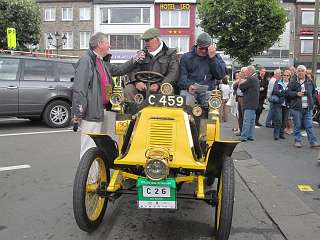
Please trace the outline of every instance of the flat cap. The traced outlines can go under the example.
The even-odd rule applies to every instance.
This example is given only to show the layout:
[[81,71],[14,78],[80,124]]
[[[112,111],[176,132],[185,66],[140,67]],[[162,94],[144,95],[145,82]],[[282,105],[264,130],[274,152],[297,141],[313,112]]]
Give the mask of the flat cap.
[[202,47],[207,47],[211,45],[211,38],[209,34],[204,32],[205,33],[202,33],[198,36],[196,41],[196,45]]
[[158,29],[156,28],[151,28],[147,30],[143,33],[143,34],[141,38],[141,39],[146,40],[155,38],[160,36],[160,33]]

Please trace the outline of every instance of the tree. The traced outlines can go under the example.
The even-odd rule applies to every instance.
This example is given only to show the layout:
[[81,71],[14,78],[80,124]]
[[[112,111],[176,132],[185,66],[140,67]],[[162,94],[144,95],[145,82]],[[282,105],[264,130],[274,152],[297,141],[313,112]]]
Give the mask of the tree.
[[201,27],[209,34],[218,39],[217,47],[222,49],[233,58],[243,65],[249,65],[252,61],[252,57],[273,46],[283,32],[287,21],[286,13],[277,0],[202,0],[198,9],[201,22]]
[[16,29],[17,50],[26,50],[29,44],[35,45],[39,43],[41,27],[41,16],[40,9],[37,3],[33,0],[1,0],[0,3],[0,48],[7,49],[7,36],[6,29],[9,27]]

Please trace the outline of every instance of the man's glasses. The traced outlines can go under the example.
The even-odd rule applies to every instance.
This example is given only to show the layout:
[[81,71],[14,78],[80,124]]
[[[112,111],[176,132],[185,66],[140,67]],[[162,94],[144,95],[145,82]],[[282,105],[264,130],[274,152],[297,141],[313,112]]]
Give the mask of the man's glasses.
[[199,50],[203,51],[204,50],[208,51],[208,47],[198,47]]
[[290,77],[290,75],[282,75],[285,77]]

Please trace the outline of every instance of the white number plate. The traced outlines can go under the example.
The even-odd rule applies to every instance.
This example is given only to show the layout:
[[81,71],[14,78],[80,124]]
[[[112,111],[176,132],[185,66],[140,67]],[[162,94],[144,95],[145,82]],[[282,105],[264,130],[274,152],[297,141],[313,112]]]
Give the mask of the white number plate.
[[185,96],[167,95],[151,94],[153,95],[149,95],[149,96],[147,99],[149,105],[159,106],[168,107],[184,107],[185,103],[186,103]]
[[166,187],[150,186],[143,186],[143,197],[170,197],[170,187]]

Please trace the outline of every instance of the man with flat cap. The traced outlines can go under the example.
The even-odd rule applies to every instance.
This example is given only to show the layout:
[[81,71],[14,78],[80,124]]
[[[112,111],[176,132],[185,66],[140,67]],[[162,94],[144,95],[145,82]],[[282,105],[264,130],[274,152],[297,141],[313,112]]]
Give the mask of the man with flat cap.
[[[178,79],[179,73],[179,65],[176,50],[172,48],[168,48],[164,42],[159,39],[160,33],[158,29],[154,28],[150,28],[143,33],[142,38],[144,40],[145,46],[144,50],[145,52],[145,59],[137,63],[135,70],[129,74],[130,81],[134,81],[134,74],[139,71],[152,71],[160,73],[165,76],[162,83],[166,82],[170,83],[174,86]],[[128,101],[133,101],[136,94],[145,92],[146,88],[146,84],[142,82],[137,82],[131,83],[125,86],[124,92],[125,96]],[[150,85],[150,91],[154,93],[160,89],[161,83],[155,83]]]
[[[180,62],[180,77],[178,82],[178,86],[181,91],[181,95],[186,95],[187,104],[192,105],[196,101],[202,105],[206,104],[208,98],[210,97],[211,91],[217,84],[217,80],[220,80],[224,78],[226,74],[226,65],[220,55],[216,53],[216,49],[211,44],[211,38],[208,34],[204,32],[197,37],[196,44],[191,51],[182,55]],[[203,86],[207,86],[207,91],[200,90],[200,86],[203,90]]]

